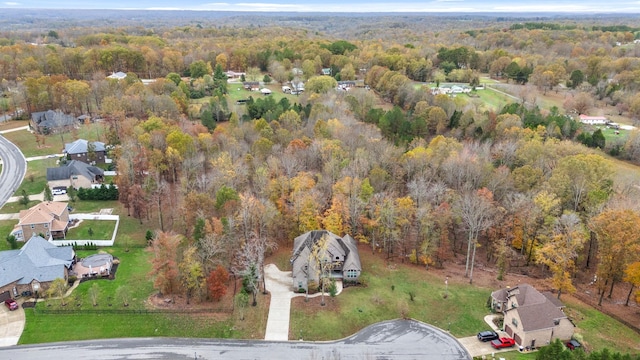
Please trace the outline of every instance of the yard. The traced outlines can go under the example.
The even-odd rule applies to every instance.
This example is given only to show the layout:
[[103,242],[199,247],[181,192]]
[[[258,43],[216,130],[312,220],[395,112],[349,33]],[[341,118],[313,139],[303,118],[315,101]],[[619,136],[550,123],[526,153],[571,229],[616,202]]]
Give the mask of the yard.
[[103,140],[105,133],[103,123],[91,123],[93,124],[80,125],[79,128],[72,132],[48,135],[44,137],[44,144],[37,144],[35,135],[27,130],[10,132],[3,135],[21,149],[25,157],[43,156],[53,154],[62,153],[65,143],[69,143],[80,138],[92,141]]
[[14,196],[22,196],[22,190],[25,190],[28,195],[33,195],[42,193],[47,185],[46,174],[46,169],[50,167],[57,167],[56,160],[55,158],[48,158],[44,159],[31,161],[27,163],[27,169],[25,178],[14,194]]
[[116,225],[116,221],[102,220],[83,220],[76,226],[69,229],[65,239],[68,240],[111,240]]

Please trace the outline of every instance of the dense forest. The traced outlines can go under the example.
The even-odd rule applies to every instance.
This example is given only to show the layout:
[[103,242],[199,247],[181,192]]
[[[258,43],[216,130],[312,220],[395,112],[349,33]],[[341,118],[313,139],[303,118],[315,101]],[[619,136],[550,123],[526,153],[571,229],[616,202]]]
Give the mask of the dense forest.
[[[273,17],[229,17],[222,19],[195,19],[188,23],[144,26],[125,19],[101,26],[60,21],[48,28],[29,27],[18,19],[0,31],[0,112],[24,114],[51,109],[104,120],[117,165],[119,200],[140,223],[158,218],[159,229],[148,237],[153,249],[157,289],[163,293],[180,292],[204,298],[225,269],[246,276],[248,289],[257,289],[265,256],[277,246],[289,247],[295,235],[319,228],[350,235],[386,258],[423,266],[443,267],[458,257],[463,258],[470,283],[476,261],[496,267],[499,279],[515,264],[542,268],[559,294],[575,292],[576,271],[596,271],[601,302],[620,282],[640,286],[640,205],[636,175],[619,170],[618,161],[640,162],[640,138],[635,130],[625,139],[606,142],[600,130],[583,126],[575,116],[607,109],[635,124],[640,116],[640,43],[640,23],[631,18],[588,20],[574,18],[532,19],[473,17],[358,17],[346,28],[342,19],[319,23],[317,17],[293,16]],[[488,79],[519,88],[512,103],[496,110],[474,97],[434,93],[430,87],[453,82],[476,88]],[[240,103],[232,99],[229,88],[243,85],[226,78],[229,71],[241,72],[243,80],[282,85],[302,81],[306,92],[294,98],[252,95]],[[562,92],[563,106],[542,107],[536,96]],[[335,89],[340,80],[364,84],[346,91]],[[127,73],[124,80],[107,78],[114,72]],[[482,246],[482,259],[475,255]]]

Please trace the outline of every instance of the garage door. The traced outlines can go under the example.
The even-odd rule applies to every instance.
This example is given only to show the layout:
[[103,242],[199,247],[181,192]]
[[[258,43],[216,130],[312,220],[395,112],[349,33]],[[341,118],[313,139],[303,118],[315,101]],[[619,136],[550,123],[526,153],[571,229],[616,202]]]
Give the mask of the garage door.
[[518,345],[522,345],[522,341],[521,337],[517,334],[516,333],[514,337],[513,337],[515,341]]
[[11,298],[10,292],[8,291],[4,291],[6,292],[0,293],[0,302],[4,302],[6,299]]
[[513,332],[509,325],[505,325],[505,332],[511,337],[513,337]]

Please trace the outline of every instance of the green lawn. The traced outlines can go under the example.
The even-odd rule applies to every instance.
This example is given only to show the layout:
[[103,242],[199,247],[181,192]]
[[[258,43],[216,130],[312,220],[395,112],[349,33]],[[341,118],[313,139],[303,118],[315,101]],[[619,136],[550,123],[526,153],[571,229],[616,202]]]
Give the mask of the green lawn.
[[94,123],[83,125],[72,133],[70,132],[66,133],[49,135],[45,136],[45,141],[44,145],[37,143],[35,135],[28,131],[18,131],[7,133],[3,135],[21,149],[25,157],[41,156],[45,155],[61,153],[64,148],[64,144],[74,141],[80,138],[92,141],[100,140],[105,141],[101,138],[105,136],[104,123]]
[[[487,327],[482,318],[488,313],[485,304],[492,290],[449,281],[448,297],[444,299],[445,285],[443,280],[419,267],[409,267],[399,266],[395,269],[390,269],[379,256],[373,256],[367,249],[360,252],[364,271],[362,277],[365,286],[348,288],[337,297],[328,299],[331,304],[324,308],[313,307],[313,311],[302,302],[300,307],[292,306],[290,332],[296,338],[301,332],[306,340],[328,340],[340,338],[353,334],[364,327],[377,322],[407,316],[431,324],[443,329],[449,329],[456,337],[471,336]],[[413,302],[409,297],[410,292],[415,294]],[[320,302],[319,298],[311,301]]]
[[6,238],[10,233],[18,222],[17,220],[0,220],[0,251],[7,250],[11,249],[9,244],[6,240]]
[[18,202],[15,202],[7,203],[1,208],[0,209],[0,213],[3,214],[7,214],[18,213],[22,210],[25,210],[41,202],[37,200],[31,200],[27,205],[23,205]]
[[470,100],[477,99],[481,101],[483,107],[497,111],[501,109],[506,105],[515,102],[516,100],[499,92],[495,91],[488,87],[483,90],[478,90],[468,95]]
[[44,191],[45,186],[47,186],[46,175],[46,169],[50,167],[57,167],[56,160],[55,158],[47,158],[47,159],[31,161],[27,163],[27,169],[25,177],[22,183],[15,192],[13,196],[18,196],[22,195],[22,190],[24,189],[28,195],[38,194]]
[[116,223],[116,221],[98,220],[82,220],[79,225],[69,230],[66,236],[66,240],[110,240],[113,235]]

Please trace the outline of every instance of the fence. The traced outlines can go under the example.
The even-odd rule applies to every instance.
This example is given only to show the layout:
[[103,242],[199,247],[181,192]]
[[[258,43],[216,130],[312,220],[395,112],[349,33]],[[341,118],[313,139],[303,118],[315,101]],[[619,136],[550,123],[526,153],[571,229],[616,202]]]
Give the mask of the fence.
[[113,246],[118,231],[120,219],[120,215],[107,215],[85,214],[74,214],[70,215],[70,219],[87,220],[103,220],[116,221],[116,223],[112,237],[110,240],[55,240],[54,243],[58,246],[62,246],[77,245],[82,246],[86,245],[90,243],[95,245],[101,247]]
[[67,310],[51,309],[42,309],[38,308],[34,311],[38,314],[57,315],[106,315],[110,314],[143,315],[170,314],[208,314],[231,313],[233,312],[233,308],[201,309],[187,309],[165,310],[157,309],[159,310],[137,309],[91,309],[81,310],[71,309]]

